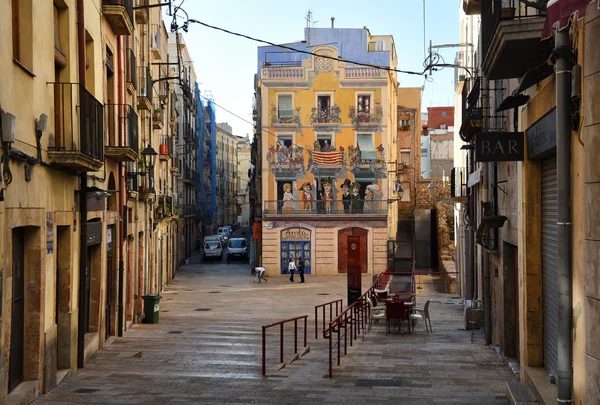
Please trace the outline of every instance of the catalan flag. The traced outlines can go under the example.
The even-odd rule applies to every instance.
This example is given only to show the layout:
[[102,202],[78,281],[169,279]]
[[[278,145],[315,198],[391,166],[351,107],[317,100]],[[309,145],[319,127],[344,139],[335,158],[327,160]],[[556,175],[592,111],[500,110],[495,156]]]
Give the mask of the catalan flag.
[[339,151],[329,152],[323,152],[313,151],[312,156],[313,162],[319,165],[341,165],[343,162],[343,152]]

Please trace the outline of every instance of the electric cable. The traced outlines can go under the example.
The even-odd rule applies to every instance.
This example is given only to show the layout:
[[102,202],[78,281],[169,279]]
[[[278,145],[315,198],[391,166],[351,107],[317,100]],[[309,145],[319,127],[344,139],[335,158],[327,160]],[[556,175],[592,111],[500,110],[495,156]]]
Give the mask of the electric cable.
[[243,34],[235,32],[219,27],[211,25],[195,19],[189,19],[184,23],[183,30],[187,31],[187,25],[191,22],[199,24],[205,27],[224,32],[236,36],[248,39],[257,42],[277,47],[295,52],[314,56],[326,59],[336,60],[336,61],[349,63],[360,66],[370,67],[386,71],[390,71],[398,73],[413,75],[423,75],[425,72],[420,72],[397,69],[388,67],[345,59],[338,57],[338,58],[325,55],[321,55],[310,51],[300,50],[289,46],[278,44],[268,41],[259,39]]

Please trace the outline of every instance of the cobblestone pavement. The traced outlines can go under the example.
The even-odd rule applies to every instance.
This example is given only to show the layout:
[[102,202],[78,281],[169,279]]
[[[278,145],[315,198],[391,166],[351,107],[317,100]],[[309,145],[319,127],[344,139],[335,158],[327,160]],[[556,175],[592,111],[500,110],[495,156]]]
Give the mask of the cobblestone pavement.
[[[508,404],[504,394],[506,381],[517,381],[516,377],[498,358],[493,348],[483,346],[481,337],[471,344],[470,333],[464,330],[461,307],[457,297],[438,293],[430,277],[422,277],[417,303],[421,305],[428,299],[432,300],[430,310],[434,333],[427,335],[421,322],[411,335],[386,334],[384,323],[378,325],[351,347],[331,379],[326,376],[328,354],[325,341],[314,339],[314,306],[346,296],[346,278],[342,276],[322,277],[307,276],[306,284],[290,283],[287,277],[271,277],[267,283],[253,284],[248,265],[215,263],[199,264],[193,261],[183,267],[162,295],[159,324],[137,324],[92,357],[85,367],[66,379],[55,389],[35,401],[34,405],[79,404],[334,404]],[[268,341],[268,378],[261,377],[261,325],[304,314],[309,315],[308,335],[310,352],[277,372],[278,346],[273,337]],[[292,356],[291,334],[286,328],[286,353]]]

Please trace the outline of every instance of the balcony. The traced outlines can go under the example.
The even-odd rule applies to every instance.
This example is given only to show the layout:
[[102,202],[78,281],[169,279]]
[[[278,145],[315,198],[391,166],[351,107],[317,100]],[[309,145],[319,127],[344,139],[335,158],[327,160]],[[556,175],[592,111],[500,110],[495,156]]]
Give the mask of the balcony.
[[153,85],[150,70],[147,66],[139,66],[138,69],[138,73],[137,77],[138,81],[138,85],[137,88],[139,91],[137,99],[138,103],[138,109],[141,110],[152,111],[152,96],[153,94],[152,89]]
[[182,177],[185,184],[195,185],[199,185],[199,176],[196,170],[193,170],[188,168],[184,168],[184,172]]
[[372,113],[370,110],[365,112],[357,112],[355,106],[350,106],[348,116],[356,129],[375,130],[379,130],[380,125],[383,117],[383,108],[380,102],[375,102],[375,106]]
[[137,64],[135,52],[131,48],[127,48],[126,53],[126,86],[127,90],[130,95],[134,95],[138,85],[137,80]]
[[86,172],[99,170],[104,163],[103,105],[79,83],[50,83],[54,86],[55,130],[54,144],[48,147],[48,155],[51,163],[70,171]]
[[148,22],[149,16],[149,11],[147,7],[149,6],[149,0],[135,0],[135,17],[136,23],[141,24],[145,24]]
[[451,183],[450,188],[451,198],[457,202],[467,202],[467,189],[468,175],[467,171],[465,167],[456,167],[451,170]]
[[308,201],[302,200],[278,200],[264,201],[263,209],[262,213],[264,218],[273,217],[322,217],[326,214],[328,219],[335,217],[346,220],[351,216],[368,217],[380,217],[387,218],[387,214],[388,200],[370,200],[360,199],[358,200],[333,200],[329,201],[317,200]]
[[138,137],[138,117],[133,107],[123,104],[105,104],[108,141],[105,150],[105,155],[113,159],[118,162],[130,162],[137,161],[139,144]]
[[159,159],[162,161],[167,161],[173,157],[173,153],[174,149],[173,144],[173,137],[167,135],[163,135],[162,137],[161,135],[161,143],[159,147]]
[[305,74],[305,70],[302,66],[302,61],[289,61],[287,62],[264,62],[262,68],[261,80],[267,83],[272,82],[279,82],[283,81],[290,82],[304,82],[306,79]]
[[102,12],[116,35],[132,35],[134,31],[133,22],[133,0],[102,0]]
[[333,105],[332,107],[326,108],[321,108],[313,107],[311,110],[310,123],[316,128],[336,127],[340,125],[341,121],[340,114],[341,110],[339,106]]
[[166,66],[160,66],[159,73],[160,71],[159,78],[160,79],[157,83],[158,89],[158,96],[162,102],[168,101],[170,89],[169,82],[165,79],[168,78],[168,72]]
[[277,106],[273,105],[271,107],[271,125],[276,128],[284,130],[288,129],[291,130],[297,128],[301,128],[302,124],[300,118],[300,107],[298,107],[293,111],[282,111],[278,110]]
[[162,36],[161,24],[151,24],[151,46],[150,48],[152,57],[156,60],[160,60],[167,55],[166,48],[166,39]]
[[546,50],[544,45],[540,39],[545,20],[545,0],[538,0],[540,11],[532,7],[527,7],[518,0],[495,0],[482,2],[481,11],[482,65],[482,71],[489,80],[516,78],[522,77],[527,70],[535,66],[536,62],[542,59]]
[[463,0],[462,4],[463,6],[463,11],[464,11],[466,15],[476,15],[481,14],[481,6],[482,0]]
[[159,129],[159,130],[163,129],[165,117],[164,116],[164,111],[162,103],[157,96],[156,98],[155,96],[153,105],[152,124],[154,129]]

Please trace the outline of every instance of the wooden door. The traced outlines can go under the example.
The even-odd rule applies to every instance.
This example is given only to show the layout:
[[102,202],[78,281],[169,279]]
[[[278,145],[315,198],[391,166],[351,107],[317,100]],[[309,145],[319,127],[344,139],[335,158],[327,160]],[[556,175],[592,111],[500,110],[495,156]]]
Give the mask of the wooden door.
[[13,390],[19,383],[23,381],[24,371],[24,320],[25,316],[24,275],[24,228],[14,228],[12,234],[12,241],[13,245],[12,250],[13,263],[12,292],[11,340],[10,349],[9,382],[9,392]]
[[113,263],[114,258],[113,247],[113,238],[115,234],[115,228],[111,226],[109,234],[110,238],[107,242],[107,276],[105,290],[105,300],[104,298],[105,306],[105,341],[111,336],[110,332],[112,320],[111,312],[113,291],[114,275],[113,273],[115,269]]
[[346,228],[338,231],[338,273],[347,273],[348,261],[347,262],[348,255],[347,236],[356,236],[360,237],[360,245],[362,262],[361,263],[361,273],[367,273],[368,269],[368,253],[367,249],[368,243],[367,239],[369,231],[361,228],[353,227],[351,228]]

